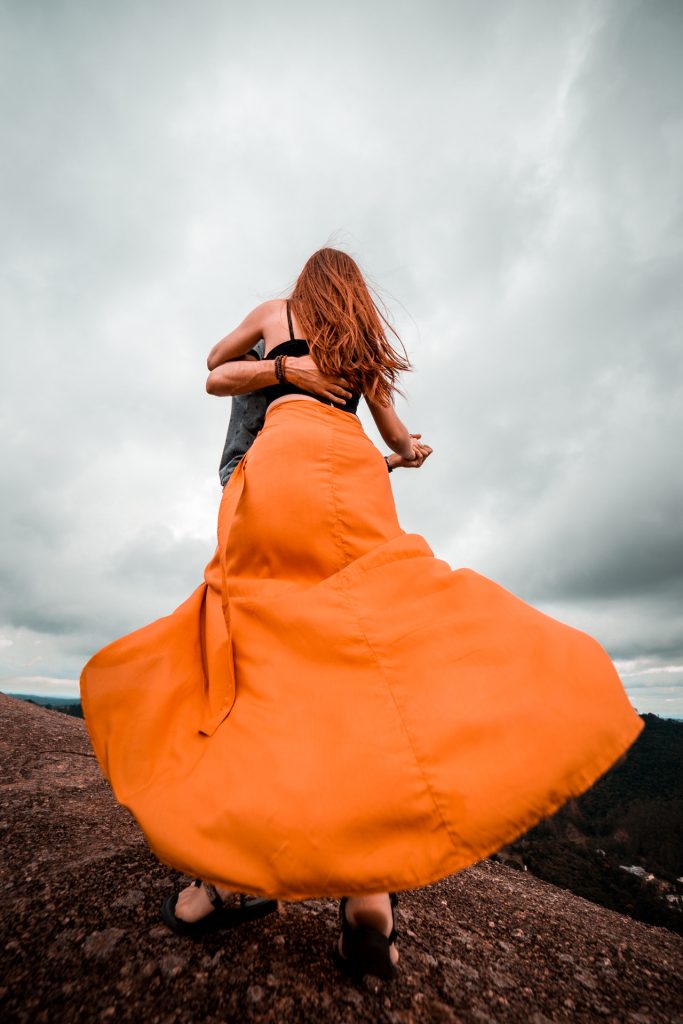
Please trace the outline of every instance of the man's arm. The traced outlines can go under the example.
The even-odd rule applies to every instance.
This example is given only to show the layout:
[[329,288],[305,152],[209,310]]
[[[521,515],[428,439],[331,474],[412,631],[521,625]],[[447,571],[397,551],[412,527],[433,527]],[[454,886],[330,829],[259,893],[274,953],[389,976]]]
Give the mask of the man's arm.
[[210,394],[223,397],[246,394],[277,383],[274,366],[274,360],[259,360],[252,358],[241,358],[222,364],[209,373],[206,383],[206,391]]
[[[235,359],[218,366],[209,373],[206,384],[206,389],[209,394],[220,396],[240,395],[278,383],[275,373],[275,360]],[[351,390],[342,378],[328,377],[321,374],[310,354],[297,357],[287,356],[284,365],[285,376],[288,381],[300,388],[342,404],[352,395]]]

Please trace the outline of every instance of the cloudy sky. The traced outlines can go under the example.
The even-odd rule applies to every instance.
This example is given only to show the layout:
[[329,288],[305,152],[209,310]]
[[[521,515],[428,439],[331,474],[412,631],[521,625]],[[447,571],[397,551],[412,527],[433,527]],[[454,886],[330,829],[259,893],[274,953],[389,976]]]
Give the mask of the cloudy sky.
[[[438,556],[488,575],[536,606],[596,636],[612,655],[636,709],[683,718],[683,507],[680,460],[681,425],[683,140],[680,61],[683,6],[678,0],[431,2],[266,3],[9,0],[0,9],[4,165],[2,199],[2,442],[0,690],[77,695],[81,665],[103,644],[174,609],[198,585],[213,550],[220,489],[217,470],[231,403],[205,394],[206,353],[260,301],[287,294],[308,255],[325,243],[350,251],[383,295],[414,364],[398,412],[435,450],[422,471],[392,475],[402,525],[425,536]],[[367,432],[380,442],[364,409]]]

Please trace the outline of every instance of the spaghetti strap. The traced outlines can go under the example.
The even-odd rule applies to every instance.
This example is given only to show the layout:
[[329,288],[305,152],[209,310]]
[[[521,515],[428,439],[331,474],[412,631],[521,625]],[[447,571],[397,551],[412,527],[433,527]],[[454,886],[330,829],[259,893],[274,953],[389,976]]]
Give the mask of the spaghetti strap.
[[290,340],[295,341],[294,335],[291,315],[290,308],[290,301],[288,298],[286,301],[287,314],[289,329],[290,336]]

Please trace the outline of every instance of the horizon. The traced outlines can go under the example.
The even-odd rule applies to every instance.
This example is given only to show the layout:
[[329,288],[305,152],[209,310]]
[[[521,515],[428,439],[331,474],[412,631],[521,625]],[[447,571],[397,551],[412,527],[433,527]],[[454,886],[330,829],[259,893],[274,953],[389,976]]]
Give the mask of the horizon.
[[[63,701],[67,700],[74,703],[81,703],[80,694],[61,694],[45,692],[44,693],[30,692],[14,692],[8,691],[0,687],[0,692],[7,696],[15,697],[22,699],[38,698],[47,700],[52,699]],[[683,722],[683,715],[670,715],[659,712],[642,710],[634,706],[637,715],[652,714],[664,720],[670,720]]]

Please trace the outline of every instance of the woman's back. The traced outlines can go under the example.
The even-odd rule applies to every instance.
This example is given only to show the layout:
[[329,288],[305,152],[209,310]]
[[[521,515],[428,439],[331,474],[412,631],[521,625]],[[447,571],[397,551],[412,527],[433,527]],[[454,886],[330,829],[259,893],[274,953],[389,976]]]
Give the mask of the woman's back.
[[263,358],[268,358],[272,350],[284,343],[283,338],[288,345],[292,340],[303,341],[308,346],[308,342],[304,340],[296,317],[292,312],[288,298],[274,301],[270,304],[272,311],[268,320],[264,323],[262,332],[264,344],[264,351]]
[[[264,359],[275,359],[278,355],[298,357],[309,353],[309,346],[307,340],[296,336],[289,300],[283,300],[280,308],[269,323],[264,327],[263,334],[265,346]],[[292,396],[321,402],[351,413],[355,414],[361,397],[359,392],[353,392],[351,397],[343,404],[303,390],[285,379],[280,383],[264,388],[262,392],[268,402],[269,406],[281,398]],[[280,315],[283,307],[286,316],[289,338],[284,341],[277,340],[281,335],[283,328]]]

